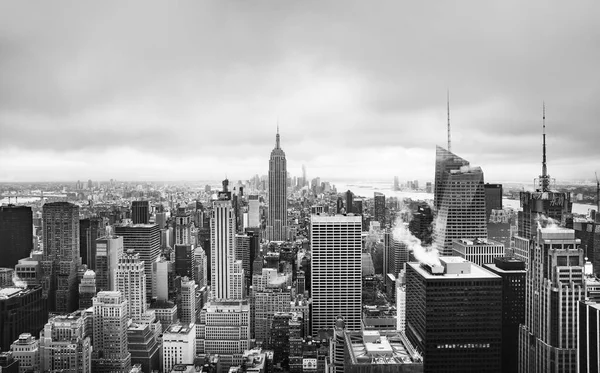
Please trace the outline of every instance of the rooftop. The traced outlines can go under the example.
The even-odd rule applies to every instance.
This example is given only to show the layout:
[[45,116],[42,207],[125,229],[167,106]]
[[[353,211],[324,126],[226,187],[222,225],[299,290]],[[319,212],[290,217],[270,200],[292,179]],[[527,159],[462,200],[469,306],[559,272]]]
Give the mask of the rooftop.
[[[443,265],[445,261],[444,271],[438,274],[433,274],[426,269],[422,267],[420,263],[407,263],[407,265],[411,267],[422,276],[426,279],[444,280],[467,279],[500,279],[499,276],[483,268],[460,257],[441,257],[440,260]],[[470,268],[469,273],[458,273],[454,271],[448,273],[447,269],[448,263],[452,267],[457,264],[461,267],[468,264]]]
[[367,330],[359,332],[346,332],[345,337],[350,357],[351,364],[362,364],[366,365],[379,364],[403,365],[406,364],[422,364],[422,358],[411,346],[403,333],[396,331],[373,331]]
[[315,215],[311,215],[311,222],[328,222],[326,223],[335,222],[350,222],[354,223],[362,221],[362,217],[359,215],[352,216],[350,215],[339,215],[329,216]]

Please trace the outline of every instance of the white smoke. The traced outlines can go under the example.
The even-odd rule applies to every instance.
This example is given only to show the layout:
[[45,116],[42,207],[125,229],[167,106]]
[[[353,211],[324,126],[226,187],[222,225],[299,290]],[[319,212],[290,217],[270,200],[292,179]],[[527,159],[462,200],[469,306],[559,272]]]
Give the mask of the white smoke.
[[271,278],[269,280],[268,284],[272,286],[279,286],[283,284],[288,282],[289,276],[289,274],[285,274],[283,275],[278,275]]
[[14,286],[20,288],[27,288],[28,284],[17,276],[16,272],[13,272],[12,281]]
[[439,251],[429,246],[423,246],[421,240],[413,235],[408,228],[408,223],[405,222],[403,218],[406,218],[409,222],[412,214],[413,213],[402,203],[399,216],[394,223],[392,234],[394,239],[403,243],[407,246],[408,251],[413,253],[413,255],[417,261],[430,265],[441,265],[439,258]]
[[545,228],[554,229],[559,228],[560,222],[557,221],[557,220],[547,216],[544,214],[538,214],[536,218],[535,217],[535,221],[537,224],[538,228]]

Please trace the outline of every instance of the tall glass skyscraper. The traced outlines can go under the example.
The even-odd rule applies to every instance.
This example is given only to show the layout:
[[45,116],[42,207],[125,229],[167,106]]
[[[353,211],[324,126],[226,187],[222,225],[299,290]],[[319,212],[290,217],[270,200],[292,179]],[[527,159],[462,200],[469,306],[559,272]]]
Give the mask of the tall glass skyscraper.
[[278,131],[276,137],[276,145],[271,153],[269,163],[268,185],[269,205],[268,210],[267,239],[277,241],[285,240],[286,236],[287,220],[287,174],[286,159],[284,151],[280,148],[280,136]]
[[32,211],[31,207],[9,205],[0,207],[0,248],[2,248],[0,259],[0,267],[11,268],[18,264],[19,259],[28,257],[33,248]]

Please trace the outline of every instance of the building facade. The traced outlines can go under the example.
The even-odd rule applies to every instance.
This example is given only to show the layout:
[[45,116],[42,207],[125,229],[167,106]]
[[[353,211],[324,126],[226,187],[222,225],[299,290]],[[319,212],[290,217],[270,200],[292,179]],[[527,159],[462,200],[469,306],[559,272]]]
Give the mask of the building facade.
[[269,201],[267,227],[267,239],[274,241],[279,241],[286,240],[287,236],[286,231],[287,225],[287,170],[285,153],[280,146],[280,135],[277,131],[276,140],[276,145],[271,153],[269,162],[268,185],[268,195]]

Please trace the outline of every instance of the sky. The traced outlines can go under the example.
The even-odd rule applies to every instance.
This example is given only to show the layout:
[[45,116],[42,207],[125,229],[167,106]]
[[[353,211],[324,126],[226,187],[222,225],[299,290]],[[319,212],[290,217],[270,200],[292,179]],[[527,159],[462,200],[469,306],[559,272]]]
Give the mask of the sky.
[[447,94],[449,90],[453,152],[483,168],[486,182],[530,181],[541,172],[542,106],[545,101],[549,175],[558,180],[591,179],[600,168],[600,104],[600,1],[434,1],[430,2],[376,1],[241,1],[27,1],[0,1],[0,181],[131,180],[218,180],[226,176],[235,180],[266,174],[278,124],[290,174],[299,176],[304,163],[309,177],[336,180],[434,179],[435,145],[447,146]]

